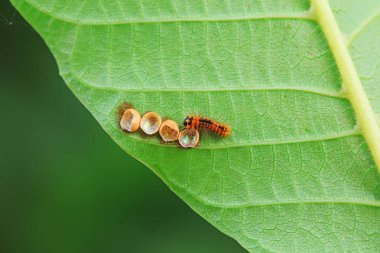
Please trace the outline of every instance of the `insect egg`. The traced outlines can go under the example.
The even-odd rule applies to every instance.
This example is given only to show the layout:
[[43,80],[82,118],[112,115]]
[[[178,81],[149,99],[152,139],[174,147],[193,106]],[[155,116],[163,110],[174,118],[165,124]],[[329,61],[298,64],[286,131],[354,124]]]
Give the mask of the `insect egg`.
[[139,127],[141,117],[140,116],[139,112],[133,109],[127,109],[123,114],[123,115],[120,121],[120,127],[125,130],[129,132],[133,132],[137,130]]
[[174,141],[178,139],[179,129],[178,125],[175,121],[171,120],[165,120],[161,125],[159,131],[159,133],[164,141],[167,142],[169,142]]
[[141,128],[146,134],[151,135],[155,133],[159,130],[161,123],[161,119],[159,115],[155,112],[148,112],[141,118],[140,125]]
[[199,141],[199,134],[198,130],[193,128],[188,128],[190,129],[185,129],[180,132],[179,135],[178,139],[181,146],[185,148],[191,148],[197,146],[197,145]]

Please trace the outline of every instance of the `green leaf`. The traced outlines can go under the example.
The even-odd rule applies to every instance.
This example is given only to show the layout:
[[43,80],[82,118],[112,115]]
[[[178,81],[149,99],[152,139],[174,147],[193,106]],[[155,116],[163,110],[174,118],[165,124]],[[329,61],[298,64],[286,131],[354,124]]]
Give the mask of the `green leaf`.
[[[252,252],[263,251],[281,252],[288,251],[357,251],[376,252],[380,247],[380,179],[376,164],[380,165],[380,132],[376,121],[380,111],[380,5],[377,0],[331,0],[329,5],[326,0],[207,1],[153,0],[129,1],[103,0],[12,0],[13,4],[43,37],[57,60],[60,72],[69,87],[115,141],[128,153],[148,166],[177,194],[204,218]],[[189,150],[181,149],[174,145],[162,145],[158,138],[144,138],[137,134],[124,134],[117,125],[117,109],[125,101],[131,102],[139,112],[154,110],[179,122],[189,113],[197,113],[209,116],[230,124],[233,128],[232,136],[223,139],[203,134],[200,147]]]

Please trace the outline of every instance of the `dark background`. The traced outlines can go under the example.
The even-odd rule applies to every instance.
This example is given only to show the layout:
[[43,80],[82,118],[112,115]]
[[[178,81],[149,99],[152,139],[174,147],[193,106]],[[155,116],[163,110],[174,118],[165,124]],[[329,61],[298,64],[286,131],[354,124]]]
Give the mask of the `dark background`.
[[38,34],[21,18],[8,1],[0,0],[0,253],[46,253],[65,252],[92,253],[135,252],[150,253],[193,252],[200,253],[245,252],[237,243],[214,228],[195,213],[173,193],[147,168],[126,154],[109,138],[96,121],[74,96],[59,76],[57,66],[50,52]]

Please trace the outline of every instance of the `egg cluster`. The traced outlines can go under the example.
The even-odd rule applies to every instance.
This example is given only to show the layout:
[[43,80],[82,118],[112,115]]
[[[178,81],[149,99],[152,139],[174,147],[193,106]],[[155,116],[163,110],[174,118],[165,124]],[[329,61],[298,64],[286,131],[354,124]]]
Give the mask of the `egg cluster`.
[[141,117],[139,112],[132,108],[126,108],[122,113],[119,124],[122,129],[128,132],[135,132],[140,128],[145,134],[150,135],[156,134],[158,132],[164,142],[171,142],[178,141],[181,146],[185,148],[191,148],[198,145],[200,137],[198,129],[203,128],[208,129],[218,134],[218,135],[226,137],[230,134],[231,130],[229,126],[210,119],[198,116],[190,116],[186,117],[183,123],[184,125],[184,129],[180,131],[178,124],[174,121],[170,119],[164,120],[163,123],[159,114],[155,112],[147,112]]

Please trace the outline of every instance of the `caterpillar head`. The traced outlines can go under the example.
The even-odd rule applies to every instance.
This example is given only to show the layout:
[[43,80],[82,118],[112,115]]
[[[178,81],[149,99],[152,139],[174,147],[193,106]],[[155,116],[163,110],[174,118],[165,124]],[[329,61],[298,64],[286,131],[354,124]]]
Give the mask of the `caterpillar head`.
[[193,117],[191,116],[187,116],[184,120],[183,124],[185,127],[186,128],[190,128],[192,127],[192,123]]

